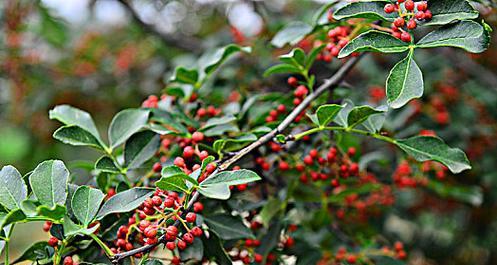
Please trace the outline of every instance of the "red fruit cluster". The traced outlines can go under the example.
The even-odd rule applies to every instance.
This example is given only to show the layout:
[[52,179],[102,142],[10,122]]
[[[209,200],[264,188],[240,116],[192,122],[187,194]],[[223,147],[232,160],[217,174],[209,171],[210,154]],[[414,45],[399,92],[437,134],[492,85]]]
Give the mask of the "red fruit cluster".
[[[288,78],[287,82],[290,86],[295,87],[294,94],[293,92],[294,97],[293,102],[294,106],[297,106],[301,104],[304,98],[308,95],[309,91],[309,89],[304,85],[299,85],[299,84],[298,80],[294,77],[289,77],[291,78]],[[295,122],[299,122],[305,115],[305,110],[304,110],[295,118]]]
[[432,14],[428,7],[427,1],[420,1],[416,2],[412,0],[397,0],[396,3],[386,4],[384,8],[385,13],[391,13],[398,12],[399,16],[394,21],[392,25],[392,35],[400,39],[405,42],[412,42],[412,37],[409,31],[414,30],[417,26],[419,21],[431,20]]
[[[318,60],[327,62],[331,62],[334,57],[336,58],[343,47],[348,44],[349,40],[350,40],[351,36],[349,36],[351,31],[351,27],[345,26],[338,26],[328,31],[327,36],[328,37],[325,48],[316,58]],[[317,41],[313,44],[316,46],[320,46],[323,44],[321,41]]]
[[286,106],[283,104],[279,104],[276,109],[271,110],[265,120],[265,121],[269,123],[272,122],[277,121],[280,116],[286,113]]
[[[203,206],[200,202],[196,202],[193,208],[194,212],[189,212],[184,215],[179,211],[183,199],[176,192],[164,191],[157,189],[152,197],[147,199],[136,209],[134,214],[128,221],[127,225],[122,225],[118,230],[117,235],[117,239],[114,243],[115,247],[111,249],[116,253],[124,251],[128,251],[136,247],[136,245],[154,245],[158,243],[159,237],[163,235],[165,239],[165,247],[171,251],[177,248],[183,250],[189,245],[193,243],[195,237],[201,237],[204,231],[199,227],[195,226],[196,216],[195,212],[199,212],[203,210]],[[174,225],[175,221],[181,218],[184,224],[191,228],[183,231]]]
[[354,148],[350,148],[347,153],[347,155],[342,156],[338,154],[338,150],[334,147],[331,147],[324,156],[316,149],[312,149],[303,159],[304,165],[298,163],[295,168],[302,173],[299,180],[304,183],[308,183],[309,179],[314,182],[322,180],[323,181],[331,179],[331,186],[336,187],[340,186],[339,179],[341,178],[345,179],[351,176],[359,176],[359,168],[358,164],[351,161],[350,157],[354,156],[356,152]]

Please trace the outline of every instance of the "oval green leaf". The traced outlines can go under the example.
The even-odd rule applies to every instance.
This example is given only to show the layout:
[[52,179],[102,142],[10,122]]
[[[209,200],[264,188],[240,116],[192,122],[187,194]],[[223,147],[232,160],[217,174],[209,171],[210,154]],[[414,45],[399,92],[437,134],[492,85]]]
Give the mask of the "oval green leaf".
[[71,202],[71,208],[74,214],[79,221],[86,227],[92,222],[97,213],[101,203],[105,196],[101,190],[92,188],[88,186],[80,186],[75,192],[72,197]]
[[409,48],[409,44],[398,39],[388,33],[375,30],[371,30],[361,34],[354,39],[349,42],[345,47],[343,47],[338,56],[338,58],[342,58],[346,57],[355,52],[360,52],[367,51],[387,53],[398,53],[407,51]]
[[0,172],[0,204],[6,208],[10,210],[21,208],[21,202],[26,199],[27,195],[27,187],[22,178],[21,174],[14,167],[9,165],[2,168]]
[[418,136],[407,139],[394,141],[396,145],[418,161],[422,162],[431,160],[439,162],[448,167],[451,172],[458,173],[471,168],[470,163],[462,150],[455,148],[451,148],[445,144],[443,140],[437,137],[429,136]]
[[49,160],[41,163],[37,166],[29,177],[30,186],[34,194],[40,203],[53,208],[56,204],[64,205],[67,194],[67,188],[69,172],[63,162],[59,160]]
[[413,54],[411,51],[406,58],[402,60],[393,67],[388,77],[386,87],[386,92],[389,106],[395,109],[402,107],[414,98],[419,98],[423,95],[424,87],[423,74],[413,58]]
[[149,114],[149,110],[137,109],[126,109],[116,114],[111,122],[108,133],[110,142],[111,148],[114,148],[125,142],[128,138],[138,131],[147,124]]

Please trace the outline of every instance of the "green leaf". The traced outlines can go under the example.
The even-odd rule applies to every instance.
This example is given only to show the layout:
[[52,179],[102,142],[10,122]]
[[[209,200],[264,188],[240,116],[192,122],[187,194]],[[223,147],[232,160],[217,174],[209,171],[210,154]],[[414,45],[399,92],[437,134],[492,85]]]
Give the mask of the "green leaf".
[[120,169],[118,167],[114,162],[113,159],[107,156],[101,156],[103,157],[99,158],[95,164],[95,169],[96,169],[102,172],[113,173],[120,173]]
[[235,132],[235,133],[240,131],[238,127],[234,124],[228,123],[226,124],[216,125],[216,126],[203,130],[204,134],[206,137],[210,137],[219,136],[224,134],[228,132]]
[[230,114],[222,117],[216,118],[218,117],[212,118],[210,118],[205,124],[205,125],[200,128],[200,131],[202,131],[216,126],[225,124],[230,123],[236,121],[236,117]]
[[67,125],[62,127],[61,127],[54,132],[53,137],[58,140],[66,144],[69,144],[75,146],[88,146],[103,150],[105,149],[101,144],[98,139],[89,132],[76,125]]
[[343,107],[343,106],[338,105],[334,104],[328,104],[326,105],[322,105],[317,109],[316,114],[317,119],[318,123],[317,125],[322,126],[320,127],[326,126],[334,119]]
[[108,134],[111,148],[114,148],[125,142],[128,138],[138,131],[147,124],[149,114],[149,110],[137,109],[126,109],[116,114],[112,120],[110,125]]
[[243,47],[233,44],[231,44],[224,47],[217,49],[213,54],[208,54],[201,59],[201,63],[200,65],[206,75],[210,75],[223,63],[231,56],[238,52],[251,53],[251,47]]
[[342,58],[346,57],[355,52],[359,52],[368,51],[386,53],[398,53],[407,51],[409,48],[409,44],[401,40],[396,38],[388,33],[375,30],[371,30],[361,34],[352,40],[344,47],[343,47],[338,56],[338,58]]
[[471,168],[470,164],[464,152],[456,148],[451,148],[445,144],[443,140],[437,137],[429,136],[418,136],[407,139],[394,141],[396,145],[418,161],[422,162],[431,160],[439,162],[446,166],[454,173],[458,173]]
[[66,207],[58,204],[54,206],[56,207],[48,207],[45,205],[41,205],[36,208],[37,214],[38,216],[47,217],[54,220],[61,220],[66,213]]
[[39,261],[47,259],[53,256],[54,252],[54,248],[50,246],[49,246],[47,241],[42,241],[34,243],[30,246],[22,253],[20,257],[19,257],[13,261],[12,260],[12,264],[16,264],[25,261],[29,260],[30,261]]
[[281,206],[284,203],[277,198],[270,198],[264,205],[260,213],[261,220],[264,226],[264,227],[268,227],[270,222],[280,211],[282,209]]
[[392,108],[396,109],[401,107],[408,103],[411,99],[419,98],[423,95],[424,87],[423,74],[413,58],[413,52],[411,51],[406,58],[397,63],[391,70],[387,80],[386,91],[388,103]]
[[416,45],[416,47],[421,48],[446,47],[453,47],[460,48],[472,53],[481,53],[487,49],[490,41],[489,35],[483,26],[473,21],[462,21],[457,23],[444,26],[431,32],[421,39]]
[[288,64],[279,64],[271,67],[264,72],[263,77],[267,77],[274,74],[281,74],[286,73],[284,74],[293,73],[300,73],[300,69],[299,69],[295,66]]
[[96,218],[99,220],[109,214],[116,213],[128,212],[133,210],[138,207],[149,197],[153,194],[154,190],[149,188],[135,188],[137,187],[118,193],[105,202],[99,211]]
[[72,221],[67,215],[64,216],[63,227],[64,235],[65,237],[69,237],[75,235],[79,235],[83,234],[84,235],[88,235],[92,234],[98,229],[100,225],[98,224],[90,228],[86,228],[79,226]]
[[278,48],[280,48],[287,44],[294,45],[300,41],[308,34],[312,32],[313,28],[312,26],[303,22],[298,21],[294,21],[289,23],[275,35],[271,41],[272,45]]
[[201,186],[198,189],[199,193],[206,197],[214,199],[225,200],[229,199],[231,193],[228,185],[222,184],[213,184],[215,185]]
[[196,237],[194,240],[194,242],[190,245],[186,249],[181,251],[180,254],[181,260],[185,261],[189,261],[189,263],[195,261],[202,261],[204,252],[204,248],[201,239],[200,239]]
[[49,160],[41,163],[37,166],[29,177],[30,186],[34,194],[40,203],[53,208],[56,204],[64,205],[67,194],[67,185],[69,173],[63,162],[59,160]]
[[222,239],[227,240],[239,239],[244,238],[255,238],[251,231],[243,222],[240,218],[229,215],[224,214],[214,215],[215,216],[204,217],[204,221],[209,227],[211,229]]
[[201,239],[203,243],[204,247],[204,257],[215,260],[216,264],[223,265],[232,265],[233,263],[230,258],[228,254],[225,250],[221,241],[218,235],[213,231],[209,231],[209,238],[207,238],[205,233],[202,235]]
[[7,213],[0,213],[0,230],[1,230],[6,226],[10,224],[22,221],[26,219],[27,217],[21,209],[15,209]]
[[38,14],[40,15],[38,32],[42,38],[43,38],[49,43],[57,47],[63,47],[67,43],[68,35],[68,29],[64,21],[60,19],[53,16],[48,8],[41,3],[37,5],[39,11]]
[[357,106],[352,109],[348,115],[347,119],[347,123],[349,128],[352,128],[362,123],[368,119],[371,115],[376,114],[384,112],[383,111],[375,109],[369,106]]
[[293,65],[297,67],[305,67],[305,58],[306,60],[305,52],[300,48],[294,48],[290,53],[280,56],[279,59],[284,63]]
[[128,139],[125,144],[124,155],[125,163],[126,167],[130,169],[134,169],[140,167],[144,163],[154,156],[157,150],[160,145],[160,137],[156,133],[149,131],[143,131],[135,134]]
[[365,122],[362,123],[362,127],[363,125],[368,131],[372,133],[376,133],[380,131],[385,123],[386,117],[385,113],[380,113],[378,114],[374,114],[369,117],[368,118]]
[[483,192],[481,187],[477,186],[457,186],[449,185],[446,183],[430,180],[426,187],[436,193],[440,196],[444,198],[448,198],[467,203],[473,206],[478,207],[482,204],[483,200]]
[[216,140],[213,144],[213,149],[218,153],[223,152],[221,151],[229,152],[238,150],[255,141],[258,139],[254,134],[246,134],[240,136],[236,138],[222,139]]
[[256,181],[262,179],[255,172],[245,169],[241,169],[243,170],[227,171],[221,172],[209,177],[201,183],[201,187],[205,187],[211,185],[220,184],[224,184],[229,186],[234,185],[238,185]]
[[197,69],[187,69],[183,67],[177,67],[174,74],[170,79],[169,81],[172,82],[195,85],[198,82],[199,74]]
[[10,210],[21,208],[21,202],[26,199],[27,195],[27,189],[26,185],[23,180],[21,174],[14,167],[9,165],[2,168],[0,172],[0,204],[6,208]]
[[460,20],[476,19],[479,15],[478,11],[474,9],[470,3],[466,0],[453,1],[439,0],[431,0],[427,3],[429,4],[429,9],[432,13],[432,19],[422,25],[441,25],[448,24],[455,21]]
[[92,118],[89,113],[79,109],[73,107],[68,105],[58,105],[53,109],[49,111],[49,118],[57,120],[67,125],[75,125],[79,127],[88,132],[101,142],[100,136]]
[[180,192],[185,192],[188,190],[188,186],[186,185],[185,180],[190,182],[193,184],[198,185],[197,181],[189,176],[180,168],[176,166],[169,166],[163,168],[161,174],[162,176],[160,180],[155,183],[156,186],[163,190],[175,191]]
[[86,227],[91,223],[96,215],[105,196],[101,190],[92,188],[88,186],[80,186],[73,195],[71,201],[71,207],[76,218]]
[[305,60],[305,67],[307,70],[311,68],[318,55],[323,50],[326,45],[324,44],[321,45],[316,47],[314,47],[310,52]]
[[342,107],[341,109],[336,116],[333,121],[342,126],[343,127],[348,127],[347,118],[350,112],[354,107],[354,103],[348,99],[345,99],[343,104],[340,106]]
[[392,21],[396,18],[398,14],[394,13],[389,14],[384,11],[385,5],[391,3],[390,1],[377,0],[379,1],[365,1],[353,2],[343,6],[338,9],[334,12],[333,17],[337,20],[347,19],[354,18],[364,18],[377,20]]

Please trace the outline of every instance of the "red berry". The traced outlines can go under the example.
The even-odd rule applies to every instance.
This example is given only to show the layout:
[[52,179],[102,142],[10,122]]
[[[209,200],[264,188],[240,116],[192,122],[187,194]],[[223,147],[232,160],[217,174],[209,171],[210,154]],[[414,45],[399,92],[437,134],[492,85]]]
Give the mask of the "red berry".
[[186,244],[183,240],[178,240],[177,246],[180,250],[184,250],[185,249],[187,245]]
[[63,265],[73,265],[73,260],[71,256],[66,256],[63,261]]
[[286,110],[286,106],[282,104],[281,104],[277,107],[277,111],[280,113],[284,113]]
[[158,196],[153,196],[152,198],[152,202],[154,206],[160,206],[162,203],[162,199]]
[[206,166],[205,170],[206,172],[210,174],[210,173],[214,172],[214,171],[216,168],[216,164],[214,163],[210,163]]
[[427,2],[425,1],[420,1],[422,2],[418,2],[417,5],[417,10],[420,11],[425,11],[427,8]]
[[185,233],[182,238],[183,238],[184,241],[189,244],[192,244],[194,240],[194,236],[193,238],[192,234],[188,233]]
[[287,81],[290,86],[296,87],[298,84],[298,82],[297,78],[293,77],[289,77]]
[[395,6],[392,4],[387,4],[386,6],[385,4],[384,11],[387,13],[393,13],[395,10]]
[[239,191],[243,191],[247,189],[248,185],[249,184],[240,184],[236,186]]
[[189,158],[193,157],[193,156],[195,153],[195,149],[191,146],[186,146],[183,151],[183,157],[185,158]]
[[203,108],[201,108],[197,110],[197,116],[201,117],[200,118],[205,116],[207,115],[207,111]]
[[186,216],[186,221],[191,223],[195,222],[196,218],[196,214],[192,212],[189,212]]
[[410,30],[415,29],[417,26],[417,24],[415,20],[411,19],[412,20],[409,20],[407,24],[407,28]]
[[166,248],[170,250],[174,250],[176,246],[177,245],[173,242],[167,242],[166,244]]
[[425,18],[425,13],[422,11],[420,11],[415,14],[415,18],[418,20],[424,20]]
[[286,248],[291,248],[293,246],[295,242],[293,238],[292,237],[288,237],[284,244]]
[[201,142],[204,138],[204,134],[201,132],[194,132],[192,135],[192,140],[195,142]]
[[203,211],[204,207],[202,203],[198,202],[195,202],[193,205],[194,212],[199,212]]
[[357,260],[356,256],[352,255],[349,255],[347,258],[347,262],[353,264],[355,264]]
[[175,226],[170,226],[166,228],[166,233],[172,237],[176,237],[178,234],[178,228]]
[[414,1],[411,0],[407,0],[404,5],[405,9],[409,11],[415,10],[414,9],[415,5]]
[[191,230],[192,235],[196,237],[199,237],[203,234],[203,230],[199,227],[193,227]]
[[356,148],[354,147],[349,147],[347,152],[349,156],[355,156],[356,152]]
[[396,18],[393,23],[396,27],[400,28],[404,26],[405,25],[405,21],[404,18],[400,17],[398,18]]
[[144,235],[148,238],[155,238],[157,234],[157,229],[153,227],[150,226],[148,227],[144,230]]
[[407,32],[402,32],[401,36],[401,40],[405,42],[411,42],[411,35]]
[[290,168],[288,163],[284,161],[281,161],[279,164],[279,169],[283,171],[285,171],[289,169]]
[[58,239],[55,237],[51,236],[48,241],[48,244],[53,247],[56,247],[58,244]]
[[427,20],[431,20],[432,18],[432,14],[430,10],[426,10],[424,13],[426,21]]
[[183,158],[181,157],[176,157],[174,161],[174,165],[178,166],[179,167],[183,167],[185,166],[185,162]]
[[168,208],[172,208],[174,205],[174,200],[168,197],[169,198],[165,198],[164,202],[164,206]]
[[307,165],[312,165],[313,163],[313,158],[309,155],[307,156],[305,156],[303,161],[305,161],[303,162]]
[[254,256],[254,262],[259,263],[261,263],[263,260],[263,256],[261,254],[255,253]]
[[52,223],[50,221],[46,221],[43,225],[43,229],[46,233],[47,232],[50,230]]
[[180,258],[175,256],[175,258],[174,256],[171,260],[171,263],[174,265],[179,265],[181,262]]
[[309,155],[313,158],[319,157],[318,156],[319,154],[317,150],[316,149],[312,149],[311,151],[310,149]]

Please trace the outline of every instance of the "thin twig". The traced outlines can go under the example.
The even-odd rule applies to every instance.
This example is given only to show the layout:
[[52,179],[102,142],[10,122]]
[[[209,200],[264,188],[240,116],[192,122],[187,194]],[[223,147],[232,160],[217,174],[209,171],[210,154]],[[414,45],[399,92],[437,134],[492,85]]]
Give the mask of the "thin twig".
[[[351,58],[330,78],[324,81],[324,83],[307,96],[302,102],[302,103],[293,109],[290,113],[275,129],[263,136],[253,143],[237,152],[236,154],[221,164],[216,171],[211,174],[212,175],[218,172],[227,170],[232,165],[246,155],[270,141],[277,135],[283,132],[287,128],[288,128],[298,115],[308,107],[317,98],[329,89],[338,86],[343,80],[347,74],[361,58],[363,54],[359,55],[361,56]],[[151,245],[146,245],[129,251],[116,254],[111,258],[112,263],[117,264],[124,259],[139,253],[149,252],[158,245],[166,242],[165,235],[164,235],[159,238],[158,243]],[[184,218],[184,215],[192,208],[194,203],[199,199],[200,194],[195,192],[185,208],[181,217]],[[176,221],[173,225],[178,226],[180,222]]]

